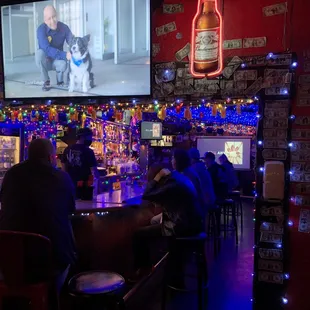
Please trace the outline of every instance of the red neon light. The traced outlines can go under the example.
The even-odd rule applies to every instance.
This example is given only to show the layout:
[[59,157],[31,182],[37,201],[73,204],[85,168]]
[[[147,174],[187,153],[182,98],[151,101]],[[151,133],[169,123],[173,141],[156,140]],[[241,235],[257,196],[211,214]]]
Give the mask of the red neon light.
[[199,0],[198,3],[196,15],[194,17],[192,23],[192,31],[191,50],[190,69],[190,73],[191,73],[193,77],[199,78],[210,77],[215,77],[221,74],[221,73],[223,69],[223,19],[221,14],[218,9],[218,0],[215,0],[215,10],[218,15],[220,20],[219,47],[219,65],[217,70],[208,74],[196,73],[194,69],[194,65],[195,45],[195,22],[197,18],[200,13],[200,11],[203,0]]

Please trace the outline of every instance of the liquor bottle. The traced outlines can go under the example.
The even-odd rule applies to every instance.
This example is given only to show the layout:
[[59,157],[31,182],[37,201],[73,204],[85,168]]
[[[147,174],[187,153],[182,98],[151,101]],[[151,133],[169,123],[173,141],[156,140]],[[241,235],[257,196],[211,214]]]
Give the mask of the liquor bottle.
[[220,74],[222,67],[222,59],[221,34],[222,20],[217,8],[216,0],[198,0],[199,2],[197,13],[193,19],[192,28],[192,46],[191,69],[192,76],[200,77],[213,76]]
[[10,167],[13,167],[15,164],[15,160],[13,154],[11,154],[10,159]]
[[10,168],[9,161],[9,156],[7,152],[4,152],[3,159],[4,157],[3,163],[4,161],[4,169],[6,169]]
[[4,167],[4,160],[3,151],[1,151],[0,156],[0,169],[3,169]]

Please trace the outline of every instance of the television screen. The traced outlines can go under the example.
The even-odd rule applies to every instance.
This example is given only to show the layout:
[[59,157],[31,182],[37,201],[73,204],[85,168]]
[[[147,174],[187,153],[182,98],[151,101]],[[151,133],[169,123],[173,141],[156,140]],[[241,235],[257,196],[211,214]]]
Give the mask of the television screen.
[[150,0],[53,0],[1,6],[2,45],[4,70],[4,94],[6,99],[46,98],[96,96],[116,97],[121,96],[147,96],[151,94],[150,35]]
[[141,139],[144,140],[161,140],[162,138],[162,124],[158,122],[142,122],[141,125]]
[[225,154],[236,169],[250,169],[251,159],[251,139],[247,137],[244,138],[240,137],[232,137],[234,138],[226,137],[221,137],[223,138],[215,137],[197,138],[197,147],[202,157],[207,152],[211,152],[215,154],[217,162],[219,157],[223,154]]

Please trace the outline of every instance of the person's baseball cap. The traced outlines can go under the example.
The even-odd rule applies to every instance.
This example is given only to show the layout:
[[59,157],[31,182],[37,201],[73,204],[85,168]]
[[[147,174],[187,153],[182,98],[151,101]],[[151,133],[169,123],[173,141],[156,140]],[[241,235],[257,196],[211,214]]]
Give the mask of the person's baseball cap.
[[200,159],[200,154],[199,150],[195,148],[191,148],[189,151],[189,155],[191,159],[198,160]]
[[92,134],[93,134],[91,129],[89,128],[80,128],[77,132],[77,137],[80,138],[78,137],[92,136]]

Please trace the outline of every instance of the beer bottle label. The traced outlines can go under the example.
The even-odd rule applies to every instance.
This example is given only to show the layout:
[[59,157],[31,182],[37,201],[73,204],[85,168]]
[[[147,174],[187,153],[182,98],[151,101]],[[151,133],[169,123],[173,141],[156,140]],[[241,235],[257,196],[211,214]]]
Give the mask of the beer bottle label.
[[194,55],[195,62],[200,63],[198,62],[205,63],[210,63],[218,61],[219,53],[219,37],[220,27],[215,27],[217,28],[203,29],[195,29],[195,57]]

